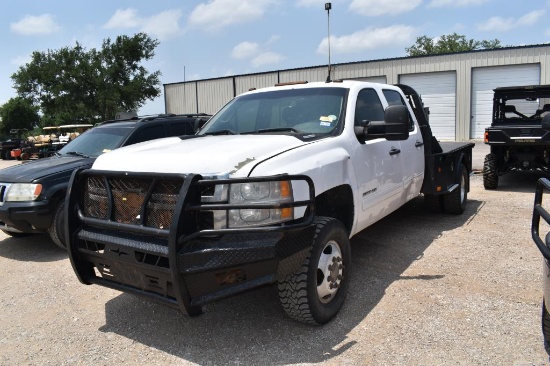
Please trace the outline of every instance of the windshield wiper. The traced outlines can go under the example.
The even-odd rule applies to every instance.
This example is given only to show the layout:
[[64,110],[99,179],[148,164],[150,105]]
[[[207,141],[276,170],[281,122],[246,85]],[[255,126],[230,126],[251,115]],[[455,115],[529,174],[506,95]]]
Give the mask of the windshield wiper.
[[301,133],[302,131],[297,130],[291,127],[280,127],[278,128],[274,128],[260,129],[256,131],[248,132],[248,133],[252,134],[257,133],[261,133],[280,132],[286,132]]
[[65,154],[70,155],[81,156],[79,157],[89,158],[89,156],[83,153],[76,151],[69,151],[71,152],[66,152]]
[[209,132],[204,133],[204,135],[237,135],[238,133],[230,129],[225,129],[221,130]]

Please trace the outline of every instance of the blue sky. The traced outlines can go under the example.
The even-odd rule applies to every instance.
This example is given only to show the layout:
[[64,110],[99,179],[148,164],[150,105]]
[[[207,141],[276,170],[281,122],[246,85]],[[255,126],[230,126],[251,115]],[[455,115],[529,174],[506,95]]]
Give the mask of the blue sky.
[[[0,105],[16,95],[10,76],[29,60],[33,51],[55,50],[78,43],[88,49],[101,47],[102,40],[124,34],[131,36],[139,32],[145,32],[160,42],[153,60],[145,64],[149,71],[162,71],[161,83],[170,83],[284,69],[323,65],[328,62],[327,13],[324,9],[325,0],[205,0],[201,1],[149,0],[93,0],[48,0],[19,0],[15,1],[2,1],[0,45]],[[477,40],[498,38],[504,46],[513,46],[550,43],[550,0],[333,0],[330,14],[331,52],[331,63],[353,62],[406,56],[405,48],[412,46],[418,36],[436,37],[455,32]],[[153,101],[148,101],[139,114],[164,113],[164,100],[162,96]]]

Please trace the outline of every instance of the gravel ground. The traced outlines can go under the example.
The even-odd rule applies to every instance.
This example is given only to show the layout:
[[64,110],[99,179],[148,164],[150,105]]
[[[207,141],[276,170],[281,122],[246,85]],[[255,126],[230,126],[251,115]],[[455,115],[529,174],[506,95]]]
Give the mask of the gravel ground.
[[0,233],[0,365],[74,365],[140,364],[157,365],[300,365],[315,364],[340,365],[548,365],[540,330],[542,259],[530,237],[530,222],[536,174],[516,173],[503,177],[498,191],[483,190],[481,175],[473,175],[467,211],[459,216],[425,213],[420,197],[352,239],[352,280],[347,301],[337,317],[324,327],[307,326],[288,319],[279,305],[275,287],[268,287],[207,305],[203,316],[190,319],[169,308],[146,302],[133,296],[97,286],[82,286],[75,277],[66,253],[56,247],[45,234],[15,239]]

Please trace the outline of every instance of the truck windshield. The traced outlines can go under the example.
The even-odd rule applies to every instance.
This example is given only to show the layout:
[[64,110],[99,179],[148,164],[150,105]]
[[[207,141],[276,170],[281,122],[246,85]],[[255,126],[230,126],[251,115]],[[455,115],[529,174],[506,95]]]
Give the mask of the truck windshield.
[[342,88],[326,87],[328,88],[309,88],[287,89],[243,95],[235,98],[217,113],[198,134],[251,134],[256,133],[263,134],[267,133],[286,134],[313,134],[317,135],[338,134],[343,119],[344,105],[348,89]]

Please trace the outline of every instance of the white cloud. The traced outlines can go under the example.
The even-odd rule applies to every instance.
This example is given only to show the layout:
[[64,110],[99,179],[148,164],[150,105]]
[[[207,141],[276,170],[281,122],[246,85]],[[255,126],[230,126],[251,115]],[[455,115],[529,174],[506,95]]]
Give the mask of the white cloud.
[[353,0],[349,6],[349,10],[367,16],[393,15],[410,11],[419,6],[423,1],[421,0]]
[[536,10],[528,13],[519,18],[517,22],[517,25],[524,26],[530,26],[534,25],[537,21],[545,15],[546,11],[545,9],[539,9],[541,10]]
[[132,8],[121,10],[123,9],[117,9],[115,13],[103,27],[107,29],[126,28],[130,28],[137,27],[143,22],[137,14],[137,10]]
[[272,36],[271,36],[267,42],[268,46],[269,45],[276,42],[277,41],[281,38],[279,35],[274,35]]
[[235,46],[232,51],[231,56],[236,59],[243,60],[250,60],[250,63],[255,69],[265,65],[271,65],[279,63],[285,59],[286,57],[278,53],[270,51],[267,46],[281,38],[277,35],[269,37],[271,38],[263,45],[253,42],[242,42]]
[[177,9],[164,11],[155,15],[148,17],[143,17],[139,16],[137,10],[133,8],[126,9],[118,9],[115,13],[103,27],[108,29],[127,28],[136,28],[140,27],[140,30],[156,38],[165,39],[169,37],[180,33],[179,20],[182,14],[181,10]]
[[497,17],[493,17],[489,18],[485,23],[478,24],[478,29],[484,31],[507,31],[513,29],[517,27],[528,26],[532,26],[547,12],[543,9],[540,10],[536,10],[526,14],[517,19],[512,17],[507,18]]
[[277,53],[273,52],[265,52],[260,54],[253,59],[252,59],[251,63],[253,67],[258,68],[265,65],[270,65],[277,64],[284,60],[286,58],[285,57]]
[[475,6],[483,4],[488,2],[492,0],[431,0],[431,1],[428,5],[428,7],[444,7],[449,6],[456,7],[460,7]]
[[60,30],[61,28],[54,20],[52,15],[48,14],[42,14],[44,15],[35,16],[27,15],[21,20],[15,23],[10,23],[10,28],[12,32],[23,35],[49,35],[54,33]]
[[145,20],[142,29],[145,33],[147,33],[160,39],[165,39],[180,33],[179,20],[182,14],[181,10],[169,10],[160,13],[156,15],[150,17]]
[[[330,42],[331,52],[342,54],[363,52],[369,50],[386,47],[389,45],[398,45],[407,44],[411,42],[416,31],[414,27],[402,25],[395,25],[384,28],[374,28],[370,27],[352,34],[339,37],[331,36]],[[328,38],[324,38],[319,45],[317,49],[317,53],[322,54],[328,54]]]
[[189,16],[188,21],[191,26],[201,27],[208,31],[216,31],[231,25],[255,21],[261,18],[265,13],[270,5],[276,4],[279,0],[211,0],[205,4],[200,4],[196,6]]
[[260,47],[257,43],[249,42],[242,42],[238,44],[238,45],[234,47],[232,51],[231,56],[236,59],[247,59],[256,55],[260,52]]

